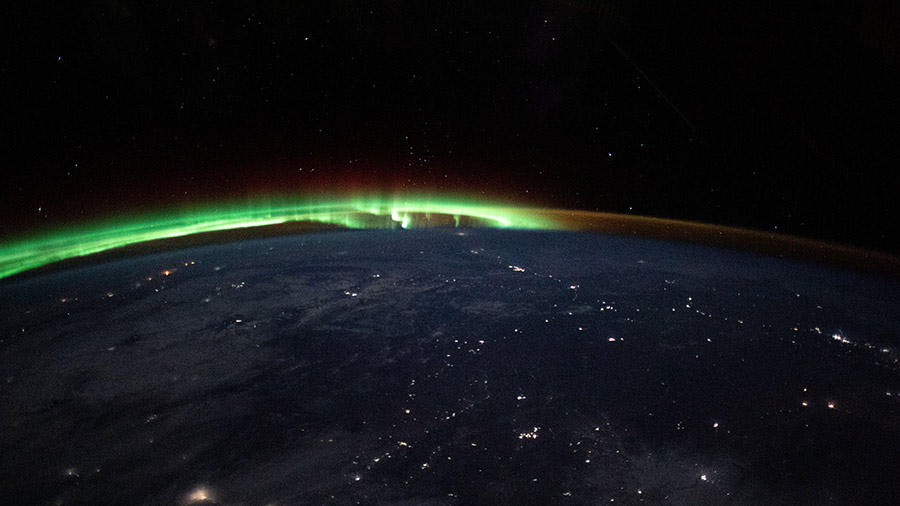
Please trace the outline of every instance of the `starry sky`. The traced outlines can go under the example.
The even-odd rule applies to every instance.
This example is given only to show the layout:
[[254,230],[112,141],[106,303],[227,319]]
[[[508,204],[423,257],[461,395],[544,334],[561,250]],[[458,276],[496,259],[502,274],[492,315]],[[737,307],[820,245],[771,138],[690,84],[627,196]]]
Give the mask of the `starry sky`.
[[900,130],[900,6],[883,0],[862,0],[826,6],[805,0],[784,5],[747,2],[616,0],[419,2],[398,0],[148,2],[107,0],[78,2],[29,2],[7,9],[2,66],[2,146],[8,178],[0,196],[3,236],[130,211],[276,193],[361,192],[453,192],[523,204],[657,216],[757,228],[895,252],[900,181],[896,176]]

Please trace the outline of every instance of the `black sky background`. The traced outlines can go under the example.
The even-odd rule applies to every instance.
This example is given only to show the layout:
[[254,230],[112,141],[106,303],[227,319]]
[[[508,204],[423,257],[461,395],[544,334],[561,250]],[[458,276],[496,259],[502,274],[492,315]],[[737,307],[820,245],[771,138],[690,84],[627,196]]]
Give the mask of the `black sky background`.
[[900,9],[894,1],[870,0],[838,2],[588,1],[277,1],[147,2],[32,2],[5,8],[2,72],[2,144],[7,180],[0,195],[0,240],[25,231],[134,210],[277,192],[312,194],[330,191],[460,192],[520,203],[658,216],[758,228],[896,252],[900,156]]

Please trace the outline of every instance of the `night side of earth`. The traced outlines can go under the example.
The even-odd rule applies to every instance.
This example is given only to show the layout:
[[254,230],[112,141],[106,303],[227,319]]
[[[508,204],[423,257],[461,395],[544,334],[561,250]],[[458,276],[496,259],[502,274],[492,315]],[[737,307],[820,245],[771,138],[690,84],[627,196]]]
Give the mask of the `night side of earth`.
[[10,2],[4,12],[0,138],[4,179],[0,189],[0,506],[598,506],[900,506],[900,261],[900,1],[812,2],[604,0],[427,1],[405,0],[143,2],[136,0]]
[[451,206],[357,207],[355,216],[368,216],[361,231],[333,228],[186,244],[10,276],[0,282],[0,469],[0,488],[12,504],[230,504],[239,505],[338,504],[607,504],[742,505],[898,504],[900,470],[900,286],[895,277],[822,262],[798,254],[778,257],[771,247],[752,248],[753,235],[726,243],[697,239],[698,230],[717,238],[729,232],[667,221],[653,226],[610,216],[544,212]]

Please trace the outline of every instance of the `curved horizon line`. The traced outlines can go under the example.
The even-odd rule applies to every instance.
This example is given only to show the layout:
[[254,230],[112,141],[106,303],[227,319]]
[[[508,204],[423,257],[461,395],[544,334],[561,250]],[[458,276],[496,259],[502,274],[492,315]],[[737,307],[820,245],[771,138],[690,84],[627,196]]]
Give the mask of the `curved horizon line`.
[[85,257],[133,245],[220,232],[255,229],[262,231],[268,227],[290,224],[315,224],[353,229],[374,229],[448,227],[475,227],[516,229],[585,231],[689,242],[718,247],[733,248],[781,257],[802,259],[900,276],[900,257],[881,252],[787,235],[729,226],[663,218],[578,210],[520,207],[503,203],[481,202],[463,198],[434,196],[354,197],[333,200],[275,197],[260,198],[248,203],[203,203],[192,208],[161,210],[56,229],[0,244],[0,279],[67,260]]

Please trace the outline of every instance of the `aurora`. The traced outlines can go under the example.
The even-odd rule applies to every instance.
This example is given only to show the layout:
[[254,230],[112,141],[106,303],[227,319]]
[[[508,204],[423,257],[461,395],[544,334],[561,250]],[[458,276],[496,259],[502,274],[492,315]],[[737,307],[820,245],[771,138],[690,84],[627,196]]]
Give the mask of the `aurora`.
[[687,221],[592,211],[530,207],[451,196],[357,196],[344,198],[262,197],[245,201],[210,202],[193,206],[122,215],[117,218],[95,220],[67,227],[38,231],[0,243],[0,279],[61,262],[95,256],[106,252],[115,253],[136,245],[147,245],[141,252],[157,251],[166,240],[177,241],[169,247],[183,247],[192,243],[178,239],[207,237],[207,242],[222,241],[225,233],[239,231],[244,234],[227,236],[224,240],[242,240],[251,237],[342,229],[413,229],[433,227],[467,228],[471,227],[526,230],[584,231],[689,242],[846,266],[900,277],[900,258],[889,254],[775,233]]
[[0,244],[0,279],[56,262],[86,256],[135,244],[207,233],[263,227],[292,223],[326,224],[351,229],[419,228],[433,226],[470,226],[524,229],[557,229],[562,226],[554,219],[542,216],[530,209],[492,203],[469,201],[460,198],[419,196],[386,198],[367,196],[340,199],[260,198],[241,203],[233,202],[208,203],[188,208],[163,210],[97,221],[36,233]]

